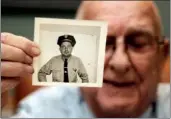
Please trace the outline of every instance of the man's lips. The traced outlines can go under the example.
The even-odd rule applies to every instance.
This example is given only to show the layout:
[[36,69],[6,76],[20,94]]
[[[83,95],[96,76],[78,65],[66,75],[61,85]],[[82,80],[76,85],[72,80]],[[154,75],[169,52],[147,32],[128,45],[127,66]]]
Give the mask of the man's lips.
[[136,83],[134,82],[119,82],[107,80],[104,80],[103,83],[109,84],[114,86],[117,87],[128,87],[135,86]]

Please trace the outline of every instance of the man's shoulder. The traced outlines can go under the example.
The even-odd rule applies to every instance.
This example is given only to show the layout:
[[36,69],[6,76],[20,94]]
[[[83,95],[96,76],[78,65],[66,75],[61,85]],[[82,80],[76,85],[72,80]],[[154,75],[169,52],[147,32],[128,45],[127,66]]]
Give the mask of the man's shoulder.
[[76,56],[72,55],[72,58],[75,59],[81,60],[80,59],[80,58]]
[[64,117],[66,118],[68,116],[69,112],[72,114],[71,110],[77,107],[78,109],[76,110],[80,110],[78,101],[79,102],[81,98],[79,88],[75,87],[63,86],[54,86],[52,87],[46,87],[42,88],[31,94],[21,101],[19,105],[18,112],[16,116],[21,115],[21,117],[26,117],[23,115],[26,115],[30,117],[35,117],[39,118],[44,117],[48,118],[49,117],[53,118],[56,117]]
[[54,63],[52,62],[54,62],[62,60],[61,59],[61,55],[56,55],[58,56],[54,56],[50,58],[48,62]]
[[54,56],[50,59],[52,60],[56,60],[61,59],[61,55],[56,55],[58,56]]
[[79,62],[81,62],[81,59],[80,58],[76,56],[72,56],[72,60]]
[[157,99],[157,105],[158,103],[157,107],[158,106],[157,110],[158,114],[158,118],[161,118],[159,117],[164,118],[162,117],[166,118],[170,117],[170,83],[168,84],[161,84],[163,83],[159,84],[158,88]]
[[[45,117],[49,115],[47,114],[61,115],[61,117],[65,116],[64,112],[62,110],[66,108],[67,110],[67,106],[71,104],[77,104],[78,100],[80,100],[80,95],[79,88],[74,87],[62,86],[55,86],[51,87],[45,87],[38,90],[31,94],[26,97],[20,102],[18,111],[21,112],[26,112],[32,116],[38,117],[42,116],[41,115]],[[43,112],[47,112],[46,113],[45,115],[41,114],[39,114]],[[48,117],[53,117],[53,115],[52,115]]]
[[45,87],[41,88],[29,95],[24,99],[21,101],[25,102],[23,101],[27,102],[28,101],[36,100],[40,102],[42,102],[40,101],[46,99],[50,102],[49,100],[53,100],[55,99],[57,101],[62,101],[62,99],[67,97],[71,97],[70,95],[74,96],[78,96],[79,92],[79,89],[75,87],[70,87],[62,85],[63,86],[59,86]]

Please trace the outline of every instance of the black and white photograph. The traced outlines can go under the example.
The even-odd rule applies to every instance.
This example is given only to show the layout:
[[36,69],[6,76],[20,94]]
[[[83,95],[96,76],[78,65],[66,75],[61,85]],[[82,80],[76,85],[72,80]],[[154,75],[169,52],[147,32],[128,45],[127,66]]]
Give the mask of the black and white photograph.
[[68,19],[46,18],[35,18],[34,38],[34,42],[40,45],[41,52],[40,56],[36,57],[33,64],[35,71],[33,75],[33,85],[53,85],[62,84],[78,86],[91,87],[101,87],[103,80],[104,61],[105,55],[105,49],[107,30],[107,23],[103,21],[99,21],[77,20]]

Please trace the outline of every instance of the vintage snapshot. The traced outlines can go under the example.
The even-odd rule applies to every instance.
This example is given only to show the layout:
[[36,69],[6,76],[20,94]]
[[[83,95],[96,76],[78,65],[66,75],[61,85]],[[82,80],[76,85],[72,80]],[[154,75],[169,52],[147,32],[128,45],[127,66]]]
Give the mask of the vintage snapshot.
[[34,38],[34,42],[35,42],[40,46],[41,52],[40,56],[36,57],[34,60],[34,67],[35,71],[33,75],[33,85],[47,85],[47,86],[60,84],[76,86],[93,87],[102,87],[104,65],[105,49],[107,30],[107,23],[103,21],[99,21],[77,20],[67,19],[39,18],[35,18]]

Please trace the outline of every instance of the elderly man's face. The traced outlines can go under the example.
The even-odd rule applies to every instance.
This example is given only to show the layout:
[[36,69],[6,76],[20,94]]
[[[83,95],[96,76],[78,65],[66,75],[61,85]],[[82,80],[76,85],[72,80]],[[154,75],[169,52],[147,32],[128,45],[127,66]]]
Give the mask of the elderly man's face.
[[71,55],[73,47],[72,46],[70,42],[63,42],[60,47],[60,51],[63,56],[67,57]]
[[89,15],[88,13],[86,19],[103,20],[108,21],[108,33],[106,46],[105,65],[103,81],[103,88],[87,88],[83,89],[84,94],[89,96],[86,96],[92,100],[96,100],[94,102],[88,101],[88,103],[95,103],[100,106],[95,110],[101,109],[108,115],[114,115],[118,117],[133,116],[138,116],[147,109],[152,100],[154,100],[156,95],[156,89],[159,77],[158,71],[160,66],[157,41],[154,23],[151,16],[151,7],[148,5],[146,6],[143,4],[135,2],[127,2],[127,3],[115,1],[109,2],[102,2],[95,6]]

